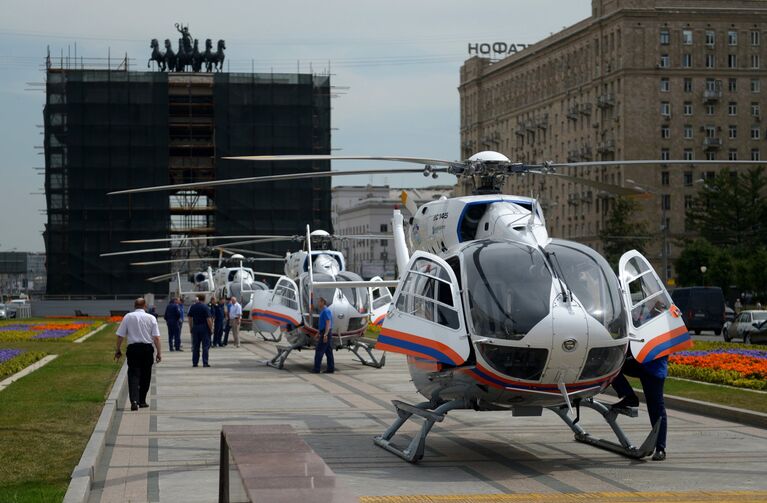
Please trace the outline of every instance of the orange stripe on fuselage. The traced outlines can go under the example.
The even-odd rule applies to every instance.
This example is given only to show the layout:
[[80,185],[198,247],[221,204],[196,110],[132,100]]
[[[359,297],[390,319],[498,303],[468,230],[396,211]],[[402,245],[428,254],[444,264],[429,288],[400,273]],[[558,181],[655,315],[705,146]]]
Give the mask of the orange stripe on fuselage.
[[[689,331],[683,324],[682,326],[672,330],[654,338],[645,345],[636,357],[637,362],[644,362],[646,356],[650,352],[657,346]],[[687,349],[692,346],[692,341],[689,339],[689,346],[674,350],[677,351],[683,349]],[[658,356],[663,356],[664,353],[668,355],[667,350],[665,350]],[[678,345],[668,349],[676,348],[681,345]]]
[[[446,345],[433,340],[394,330],[383,327],[380,334],[390,337],[432,348],[442,353],[446,356],[451,359],[453,364],[459,365],[465,361],[465,359],[456,353],[453,349]],[[433,360],[435,358],[431,356],[426,356],[427,359]]]

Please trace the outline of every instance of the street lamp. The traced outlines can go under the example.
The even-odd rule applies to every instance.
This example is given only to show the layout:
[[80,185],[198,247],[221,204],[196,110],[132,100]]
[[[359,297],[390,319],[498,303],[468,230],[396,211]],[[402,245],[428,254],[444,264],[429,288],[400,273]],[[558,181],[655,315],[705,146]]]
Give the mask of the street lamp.
[[626,179],[626,182],[633,184],[635,189],[645,191],[653,194],[662,196],[660,201],[661,207],[661,219],[662,241],[662,248],[661,252],[662,264],[662,277],[664,282],[664,286],[668,284],[668,230],[666,208],[664,198],[665,194],[660,193],[657,188],[650,189],[650,188],[640,185],[632,179]]
[[704,287],[706,286],[705,283],[705,274],[707,270],[707,267],[704,265],[700,267],[700,270],[702,274],[702,282]]

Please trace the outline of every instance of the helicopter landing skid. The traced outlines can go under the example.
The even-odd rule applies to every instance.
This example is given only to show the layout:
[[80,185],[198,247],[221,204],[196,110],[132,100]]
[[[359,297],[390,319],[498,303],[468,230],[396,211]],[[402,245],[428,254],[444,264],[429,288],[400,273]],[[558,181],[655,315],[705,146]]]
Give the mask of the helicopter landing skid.
[[[592,398],[587,398],[576,403],[577,416],[574,420],[569,417],[567,407],[561,407],[551,408],[571,429],[575,434],[575,440],[584,443],[620,454],[629,458],[640,459],[650,455],[654,452],[655,447],[660,427],[660,420],[656,422],[652,430],[641,446],[637,447],[631,442],[616,421],[617,415],[622,414],[637,418],[637,409],[614,409]],[[578,423],[580,415],[580,406],[588,407],[600,413],[616,435],[619,443],[595,437],[584,430]]]
[[289,346],[287,345],[277,345],[277,351],[278,351],[276,356],[270,360],[266,362],[267,366],[273,367],[279,369],[283,369],[284,363],[291,352],[295,349],[299,349],[303,347],[303,343],[297,343]]
[[280,342],[282,338],[282,333],[280,330],[279,335],[275,336],[274,332],[266,332],[269,336],[265,335],[264,331],[259,331],[259,335],[263,338],[264,341],[275,342]]
[[[455,399],[433,408],[433,404],[429,402],[423,402],[416,405],[407,404],[398,400],[391,400],[399,416],[383,434],[374,438],[374,443],[379,446],[411,463],[416,463],[423,458],[425,447],[425,439],[435,422],[441,422],[450,410],[467,408],[464,399]],[[403,449],[396,446],[391,440],[398,430],[407,420],[411,419],[414,414],[424,419],[420,431],[410,442],[407,448]]]
[[[376,368],[381,368],[385,365],[386,355],[385,351],[379,361],[372,352],[372,346],[367,343],[358,340],[349,346],[350,351],[356,356],[363,365],[370,366]],[[366,358],[360,354],[360,350],[364,350],[367,354],[369,358]]]

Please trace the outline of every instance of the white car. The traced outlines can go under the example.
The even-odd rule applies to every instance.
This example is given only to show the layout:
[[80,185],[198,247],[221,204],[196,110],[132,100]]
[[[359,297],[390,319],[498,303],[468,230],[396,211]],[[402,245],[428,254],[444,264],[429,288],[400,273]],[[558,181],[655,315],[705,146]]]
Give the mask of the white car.
[[744,342],[749,342],[750,336],[750,332],[755,331],[756,327],[760,325],[763,321],[767,320],[767,310],[746,310],[738,314],[733,322],[726,325],[723,330],[723,336],[725,341],[730,341],[735,338],[743,339]]
[[0,304],[0,320],[3,320],[8,319],[10,314],[6,305],[4,304]]

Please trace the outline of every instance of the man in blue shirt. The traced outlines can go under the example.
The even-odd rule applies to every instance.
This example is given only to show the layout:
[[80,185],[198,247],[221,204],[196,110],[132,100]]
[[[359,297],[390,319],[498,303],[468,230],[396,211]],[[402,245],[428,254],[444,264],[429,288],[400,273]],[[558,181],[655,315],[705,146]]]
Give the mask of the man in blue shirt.
[[327,305],[327,301],[324,297],[320,297],[318,303],[320,314],[318,324],[318,338],[316,346],[313,373],[319,373],[323,356],[324,354],[327,358],[327,368],[325,373],[334,373],[334,363],[332,337],[332,312]]
[[180,316],[179,308],[176,298],[171,298],[167,306],[164,314],[164,318],[167,324],[169,341],[169,351],[180,351],[180,328],[179,324]]
[[202,344],[202,358],[204,367],[209,367],[208,358],[210,345],[211,341],[210,337],[213,326],[213,322],[212,315],[209,308],[204,302],[205,298],[205,294],[198,294],[197,300],[190,308],[188,312],[189,325],[192,337],[192,359],[193,367],[197,367],[200,354],[200,347]]

